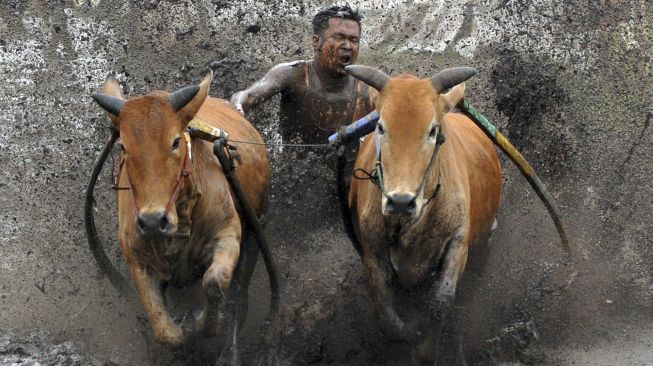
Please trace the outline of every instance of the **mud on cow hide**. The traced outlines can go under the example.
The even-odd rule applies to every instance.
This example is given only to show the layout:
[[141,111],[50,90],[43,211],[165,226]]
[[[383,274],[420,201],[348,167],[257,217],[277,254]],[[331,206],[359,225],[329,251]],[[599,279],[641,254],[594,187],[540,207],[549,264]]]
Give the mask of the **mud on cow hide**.
[[[375,133],[367,137],[358,155],[355,167],[368,171],[375,171],[376,180],[353,180],[350,190],[350,205],[355,231],[363,251],[363,263],[370,290],[386,333],[390,336],[417,343],[412,356],[414,365],[431,365],[437,362],[443,323],[448,319],[460,277],[465,267],[470,246],[485,239],[493,227],[501,198],[502,180],[500,163],[493,144],[471,120],[459,114],[448,113],[464,96],[464,82],[477,72],[471,68],[455,68],[442,71],[430,79],[421,79],[405,74],[393,79],[381,71],[365,66],[348,66],[347,71],[380,91],[374,98],[375,107],[380,116]],[[411,288],[426,292],[426,303],[421,307],[423,320],[420,325],[407,323],[395,309],[397,288]]]
[[[235,173],[243,182],[241,187],[256,216],[260,216],[267,210],[270,179],[270,164],[262,138],[253,126],[226,101],[207,96],[212,79],[211,72],[199,85],[187,87],[171,93],[156,91],[141,97],[125,99],[115,78],[107,77],[101,94],[92,95],[96,102],[107,111],[114,127],[120,133],[121,159],[117,181],[119,224],[118,237],[134,283],[152,327],[156,340],[172,349],[188,346],[195,336],[213,337],[222,332],[227,341],[219,360],[221,364],[240,364],[239,333],[247,311],[247,291],[259,250],[248,237],[249,229],[239,211],[226,175],[230,173],[213,154],[211,142],[191,138],[186,129],[192,120],[226,131],[237,140],[255,142],[238,148],[239,166]],[[205,297],[200,310],[188,324],[176,324],[166,307],[165,288],[170,285],[177,287],[187,286],[201,279]]]

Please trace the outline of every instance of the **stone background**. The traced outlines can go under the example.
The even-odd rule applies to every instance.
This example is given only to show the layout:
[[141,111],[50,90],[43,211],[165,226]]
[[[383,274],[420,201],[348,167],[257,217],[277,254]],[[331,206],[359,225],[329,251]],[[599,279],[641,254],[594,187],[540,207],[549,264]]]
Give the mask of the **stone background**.
[[[359,62],[426,77],[448,66],[469,65],[479,69],[479,75],[467,84],[467,99],[496,123],[529,160],[558,201],[582,253],[578,278],[564,290],[567,272],[554,227],[540,201],[514,167],[504,159],[505,192],[497,231],[489,243],[473,253],[457,299],[458,316],[446,357],[453,359],[461,342],[470,365],[502,363],[581,365],[653,365],[653,288],[652,209],[653,140],[651,130],[653,91],[653,3],[647,0],[573,0],[569,1],[525,0],[374,0],[350,2],[365,15]],[[226,97],[262,76],[271,65],[284,61],[311,57],[309,20],[318,9],[331,3],[321,1],[141,0],[1,0],[0,5],[0,330],[0,363],[11,364],[13,355],[29,352],[15,344],[30,344],[45,351],[78,349],[84,360],[67,355],[63,359],[102,365],[209,364],[216,352],[216,340],[199,342],[197,353],[172,353],[153,343],[151,331],[134,290],[120,295],[98,272],[87,247],[83,223],[84,190],[94,161],[109,134],[109,121],[90,98],[109,72],[117,76],[129,96],[157,89],[171,90],[199,81],[209,68],[216,72],[210,95]],[[331,158],[325,150],[299,151],[271,147],[275,174],[267,230],[282,272],[285,358],[298,364],[395,364],[408,351],[404,345],[391,343],[378,334],[365,290],[360,263],[342,230],[332,186]],[[126,275],[115,239],[116,221],[108,167],[98,187],[96,214],[107,252]],[[267,282],[260,270],[250,291],[251,312],[246,331],[247,361],[258,352],[258,327],[266,310]],[[274,100],[249,116],[270,142],[277,142]]]

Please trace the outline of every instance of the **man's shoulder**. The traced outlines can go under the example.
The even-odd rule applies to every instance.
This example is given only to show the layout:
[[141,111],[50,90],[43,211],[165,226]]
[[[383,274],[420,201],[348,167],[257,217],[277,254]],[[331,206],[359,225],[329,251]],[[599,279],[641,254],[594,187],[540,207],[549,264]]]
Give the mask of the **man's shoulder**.
[[290,61],[278,64],[277,66],[284,67],[296,67],[300,66],[307,65],[311,62],[307,60],[296,60],[294,61]]
[[280,91],[287,93],[292,93],[297,92],[298,89],[301,89],[302,82],[300,81],[305,80],[311,61],[300,60],[294,61],[286,62],[275,65],[268,73],[266,77],[269,80],[273,81],[280,86]]

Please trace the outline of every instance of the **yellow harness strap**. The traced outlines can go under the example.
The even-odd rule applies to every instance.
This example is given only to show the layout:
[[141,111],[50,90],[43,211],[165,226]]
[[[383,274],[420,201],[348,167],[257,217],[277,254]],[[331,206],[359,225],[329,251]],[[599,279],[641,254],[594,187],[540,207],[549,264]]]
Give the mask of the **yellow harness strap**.
[[187,127],[188,132],[191,137],[213,142],[218,139],[222,139],[227,140],[229,136],[227,132],[219,128],[212,126],[207,123],[196,117],[190,121]]

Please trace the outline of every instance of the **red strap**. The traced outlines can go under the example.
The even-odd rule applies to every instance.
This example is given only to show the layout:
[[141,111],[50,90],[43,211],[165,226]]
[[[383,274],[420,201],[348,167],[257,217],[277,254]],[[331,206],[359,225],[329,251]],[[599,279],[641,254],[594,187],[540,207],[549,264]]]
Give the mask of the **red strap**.
[[[184,158],[183,167],[181,173],[179,177],[174,191],[164,211],[164,215],[167,216],[172,207],[175,203],[178,196],[184,185],[185,178],[189,176],[191,172],[191,164],[188,147]],[[136,211],[136,215],[138,216],[139,210],[135,198],[129,174],[126,171],[129,184],[131,193],[134,207]],[[124,160],[121,163],[121,169],[123,164]]]
[[191,172],[190,160],[189,155],[188,147],[184,159],[183,168],[179,178],[173,194],[170,199],[166,207],[164,212],[164,216],[166,216],[176,201],[177,197],[184,185],[185,178],[189,176]]

